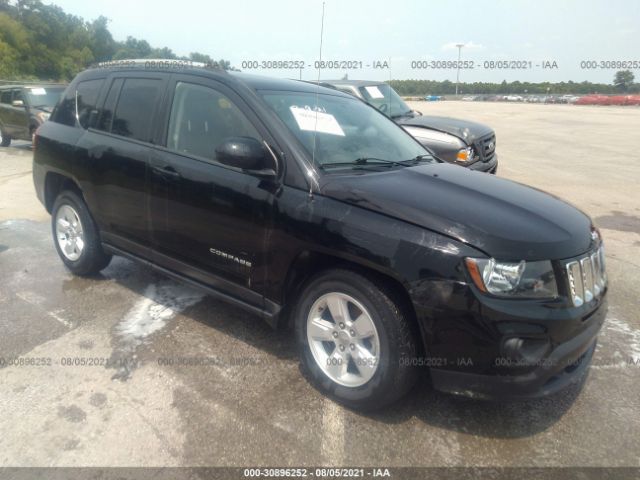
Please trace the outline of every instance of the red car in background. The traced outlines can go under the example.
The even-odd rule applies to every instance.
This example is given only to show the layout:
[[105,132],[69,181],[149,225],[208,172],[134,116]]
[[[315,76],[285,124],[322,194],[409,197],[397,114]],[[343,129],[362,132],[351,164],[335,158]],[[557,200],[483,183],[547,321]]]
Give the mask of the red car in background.
[[587,95],[582,97],[575,102],[575,104],[580,105],[603,105],[607,98],[607,96],[603,95],[593,94],[595,95]]
[[640,105],[640,95],[617,95],[611,96],[596,94],[583,96],[574,103],[580,105]]

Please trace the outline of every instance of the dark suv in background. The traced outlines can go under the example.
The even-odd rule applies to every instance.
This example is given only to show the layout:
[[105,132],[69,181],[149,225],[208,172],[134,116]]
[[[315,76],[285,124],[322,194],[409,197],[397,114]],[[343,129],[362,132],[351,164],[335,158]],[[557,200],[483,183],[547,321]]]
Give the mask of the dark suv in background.
[[397,400],[413,386],[420,367],[429,369],[436,389],[484,398],[515,398],[549,394],[581,379],[589,365],[606,312],[607,283],[602,242],[588,215],[552,196],[526,186],[438,161],[399,125],[353,96],[304,82],[260,77],[193,66],[169,70],[164,63],[131,61],[129,66],[94,68],[77,75],[49,120],[36,133],[33,173],[37,196],[51,214],[52,236],[61,261],[76,275],[91,275],[107,267],[112,255],[123,255],[261,316],[274,327],[294,327],[304,373],[318,389],[347,405],[360,408],[376,408]]
[[494,131],[486,125],[466,120],[437,116],[428,116],[411,109],[389,85],[382,82],[354,80],[325,80],[320,84],[354,95],[373,106],[402,126],[421,143],[440,158],[448,162],[467,167],[471,169],[496,174],[498,166],[498,157],[496,151],[496,136]]
[[33,135],[38,127],[48,119],[53,108],[58,102],[66,87],[65,85],[37,84],[23,85],[0,86],[0,145],[4,147],[9,146],[12,139],[32,141]]

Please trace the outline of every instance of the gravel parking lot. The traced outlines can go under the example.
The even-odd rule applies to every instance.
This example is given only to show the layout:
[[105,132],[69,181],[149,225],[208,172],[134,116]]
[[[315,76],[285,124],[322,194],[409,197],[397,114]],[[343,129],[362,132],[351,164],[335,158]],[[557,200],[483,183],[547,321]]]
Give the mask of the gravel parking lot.
[[456,116],[485,123],[497,130],[498,175],[544,189],[579,206],[594,218],[606,241],[611,305],[591,370],[583,385],[542,400],[501,404],[485,403],[436,393],[424,382],[403,402],[386,411],[367,415],[344,409],[317,393],[300,374],[293,338],[288,332],[274,332],[257,318],[158,275],[125,259],[117,259],[96,279],[75,278],[63,268],[52,243],[48,215],[35,197],[31,176],[32,149],[23,142],[0,150],[0,358],[0,465],[9,466],[249,466],[256,465],[465,466],[640,466],[640,187],[640,108],[464,102],[412,102],[412,107],[427,114]]

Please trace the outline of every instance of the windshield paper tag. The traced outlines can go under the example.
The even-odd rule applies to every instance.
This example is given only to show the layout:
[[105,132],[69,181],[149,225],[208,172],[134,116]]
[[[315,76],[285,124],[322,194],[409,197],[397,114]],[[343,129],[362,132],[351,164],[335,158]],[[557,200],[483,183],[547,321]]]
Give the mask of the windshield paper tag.
[[365,88],[369,95],[374,99],[384,98],[384,96],[377,86],[366,86]]
[[296,106],[291,106],[290,109],[300,129],[307,131],[315,131],[332,135],[345,136],[344,132],[333,115],[326,113],[319,112],[308,109],[300,108]]
[[32,88],[31,90],[30,88],[30,93],[33,95],[46,95],[46,92],[44,88]]

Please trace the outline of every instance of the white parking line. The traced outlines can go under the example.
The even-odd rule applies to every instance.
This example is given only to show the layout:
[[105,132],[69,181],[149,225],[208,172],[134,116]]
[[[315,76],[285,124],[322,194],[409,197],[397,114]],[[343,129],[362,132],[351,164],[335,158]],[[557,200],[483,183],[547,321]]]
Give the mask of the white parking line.
[[63,318],[60,314],[64,310],[57,310],[55,311],[47,312],[49,316],[50,316],[70,329],[73,328],[73,323]]
[[323,407],[322,430],[322,457],[325,465],[330,466],[339,466],[344,464],[345,431],[344,420],[344,411],[342,407],[329,399],[325,397]]
[[[33,292],[26,291],[16,293],[16,296],[27,303],[38,308],[42,309],[42,304],[45,299],[41,296]],[[46,311],[46,314],[66,327],[70,329],[73,328],[73,323],[63,318],[60,314],[64,310],[56,310],[54,311]]]

